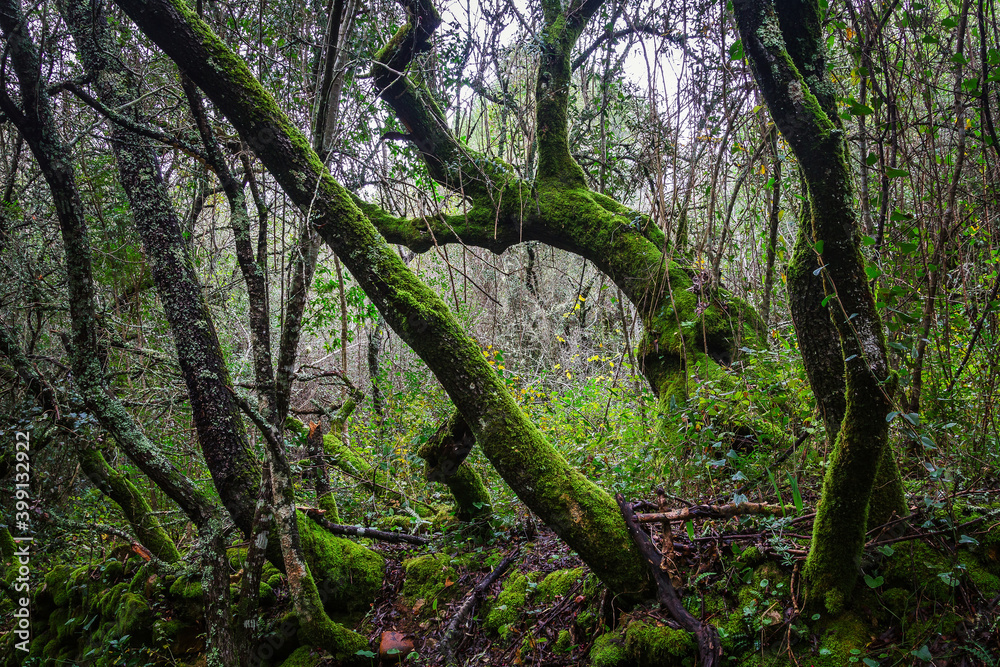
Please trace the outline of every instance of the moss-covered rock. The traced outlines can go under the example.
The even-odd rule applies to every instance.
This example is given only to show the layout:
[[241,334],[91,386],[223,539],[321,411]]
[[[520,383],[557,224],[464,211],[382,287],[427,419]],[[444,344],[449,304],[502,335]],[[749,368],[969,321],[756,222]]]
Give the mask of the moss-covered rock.
[[324,606],[332,613],[366,612],[382,585],[385,561],[380,555],[352,541],[331,535],[299,511],[298,522],[303,553],[316,582]]
[[598,637],[591,648],[589,654],[590,663],[592,667],[624,667],[627,663],[627,657],[625,649],[622,644],[620,637],[613,633],[605,633]]
[[558,570],[550,573],[539,583],[536,590],[536,594],[539,600],[545,602],[550,602],[566,594],[583,576],[583,568],[575,568],[571,569]]
[[325,661],[325,657],[322,651],[317,651],[311,647],[303,646],[297,649],[281,663],[281,667],[316,667]]
[[554,652],[560,654],[565,654],[570,652],[572,648],[572,636],[569,630],[561,630],[559,633],[553,649]]
[[[435,600],[442,601],[453,599],[459,592],[453,584],[458,580],[458,568],[465,565],[464,560],[457,560],[446,553],[436,553],[406,560],[403,564],[406,576],[402,591],[403,598],[409,605],[426,610],[432,609]],[[444,609],[439,603],[438,608]]]
[[58,607],[62,607],[67,605],[69,601],[68,587],[67,585],[72,569],[67,565],[58,565],[45,574],[44,578],[45,586],[51,596],[53,604]]
[[625,647],[627,655],[640,667],[681,667],[684,659],[694,654],[695,643],[691,634],[685,631],[663,626],[656,626],[643,621],[629,623],[625,635]]
[[509,632],[511,627],[520,617],[527,600],[529,582],[527,576],[520,572],[515,572],[505,582],[497,598],[490,606],[484,625],[487,630],[498,634],[501,638],[505,638]]
[[855,613],[847,612],[835,617],[822,618],[814,629],[820,636],[815,655],[808,659],[817,667],[842,667],[849,664],[866,648],[873,638],[873,629]]

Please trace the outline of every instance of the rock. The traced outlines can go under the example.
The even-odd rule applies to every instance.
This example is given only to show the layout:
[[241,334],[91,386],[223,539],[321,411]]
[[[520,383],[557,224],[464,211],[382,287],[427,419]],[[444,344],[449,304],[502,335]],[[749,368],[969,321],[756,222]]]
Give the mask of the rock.
[[386,631],[382,633],[379,647],[379,655],[381,660],[385,663],[401,662],[414,648],[414,644],[413,640],[409,639],[402,633],[391,631]]

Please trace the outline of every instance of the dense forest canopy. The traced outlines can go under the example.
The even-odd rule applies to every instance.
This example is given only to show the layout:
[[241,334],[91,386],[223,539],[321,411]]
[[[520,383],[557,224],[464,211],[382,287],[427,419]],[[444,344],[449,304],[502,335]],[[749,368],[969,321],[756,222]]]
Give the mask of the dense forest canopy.
[[997,397],[1000,290],[994,217],[1000,161],[1000,31],[994,5],[983,0],[732,0],[728,3],[560,0],[464,2],[143,0],[0,1],[0,377],[4,653],[17,665],[547,664],[572,665],[997,664],[1000,582]]

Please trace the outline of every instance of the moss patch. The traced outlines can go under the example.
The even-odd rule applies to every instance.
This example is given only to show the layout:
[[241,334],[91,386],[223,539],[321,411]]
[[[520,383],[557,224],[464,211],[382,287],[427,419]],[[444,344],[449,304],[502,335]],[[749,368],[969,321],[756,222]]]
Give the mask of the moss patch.
[[591,667],[623,667],[627,661],[626,653],[620,639],[614,633],[607,633],[598,637],[591,648],[589,655]]
[[304,556],[315,579],[318,590],[325,607],[332,612],[366,612],[382,585],[385,561],[380,555],[349,540],[331,535],[301,513],[297,516]]
[[515,572],[505,582],[498,597],[491,606],[484,623],[486,629],[497,634],[502,638],[506,637],[511,627],[520,617],[527,600],[528,590],[528,578],[522,572]]
[[625,636],[625,648],[628,656],[634,660],[639,667],[681,667],[685,658],[693,655],[695,643],[691,633],[663,626],[655,626],[643,621],[629,623]]

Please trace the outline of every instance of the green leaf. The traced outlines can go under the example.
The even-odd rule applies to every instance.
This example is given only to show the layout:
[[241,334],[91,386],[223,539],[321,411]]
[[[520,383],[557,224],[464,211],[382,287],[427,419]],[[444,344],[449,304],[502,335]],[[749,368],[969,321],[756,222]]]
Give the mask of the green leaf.
[[870,265],[865,267],[865,271],[867,276],[869,280],[873,280],[877,278],[882,275],[882,271],[876,267]]
[[870,236],[864,236],[862,240],[862,245],[867,246],[871,246],[875,245],[876,242],[874,238]]
[[900,413],[897,411],[893,411],[888,413],[886,417],[886,421],[887,423],[891,423]]
[[689,539],[693,542],[695,539],[695,534],[693,522],[691,519],[686,522],[686,529]]
[[729,56],[731,60],[742,60],[745,56],[743,45],[741,40],[738,40],[732,44],[729,49]]
[[954,28],[958,26],[958,21],[953,17],[947,17],[941,21],[942,26],[949,28]]
[[979,541],[972,537],[967,535],[961,535],[958,544],[967,544],[978,545]]
[[863,663],[869,667],[877,667],[881,664],[877,660],[867,657],[863,659]]
[[881,576],[873,577],[869,575],[865,575],[864,579],[866,584],[870,588],[874,589],[879,587],[883,585],[884,581],[884,577]]
[[957,587],[960,583],[959,578],[955,576],[952,572],[941,572],[943,573],[938,573],[938,577],[947,585],[951,587]]
[[817,253],[822,254],[824,247],[824,241],[820,240],[814,244],[814,249]]
[[872,166],[877,163],[879,159],[877,154],[873,152],[868,154],[865,160],[866,166]]
[[909,175],[908,171],[891,167],[886,168],[886,176],[889,178],[898,178],[905,177]]
[[804,505],[801,494],[796,479],[790,472],[786,472],[792,492],[794,505],[795,505],[797,514],[802,514]]
[[968,63],[970,61],[961,53],[953,54],[949,60],[952,62],[963,65]]
[[900,252],[906,254],[914,252],[918,248],[917,244],[913,243],[904,242],[899,245]]
[[376,653],[366,650],[359,650],[354,654],[359,656],[371,659],[376,657]]
[[867,105],[858,102],[852,99],[849,111],[851,115],[859,116],[860,115],[869,115],[874,113],[874,109]]
[[911,655],[921,660],[928,661],[932,661],[933,657],[929,650],[928,646],[925,643],[921,648],[917,649],[911,651]]

